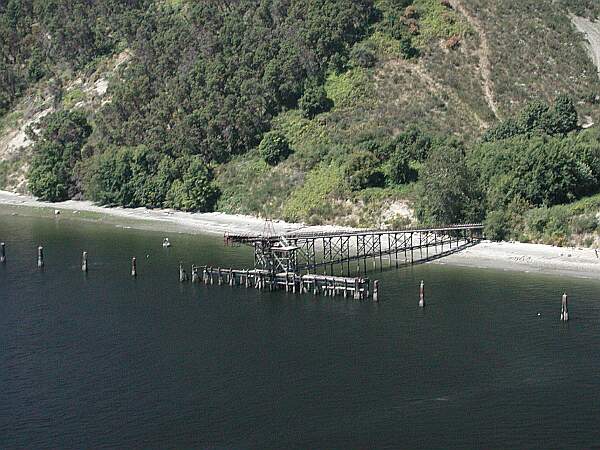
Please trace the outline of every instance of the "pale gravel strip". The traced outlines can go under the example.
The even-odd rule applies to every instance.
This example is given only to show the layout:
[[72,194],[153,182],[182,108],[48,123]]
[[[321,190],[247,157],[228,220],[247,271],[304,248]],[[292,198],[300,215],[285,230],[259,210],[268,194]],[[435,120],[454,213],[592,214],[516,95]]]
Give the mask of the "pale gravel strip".
[[[76,201],[72,200],[55,203],[40,202],[33,197],[0,190],[0,204],[22,207],[39,208],[62,211],[81,212],[88,212],[130,220],[129,226],[136,227],[135,221],[151,221],[162,224],[154,228],[160,230],[164,229],[164,225],[175,227],[179,230],[194,233],[201,233],[222,234],[226,232],[245,234],[261,234],[265,228],[265,220],[257,217],[242,215],[233,215],[221,213],[190,213],[165,209],[159,209],[108,207],[98,206],[89,201]],[[303,224],[280,221],[274,221],[273,227],[277,233],[281,233],[298,230],[309,231],[347,230],[348,228],[329,226],[320,226],[308,227]]]

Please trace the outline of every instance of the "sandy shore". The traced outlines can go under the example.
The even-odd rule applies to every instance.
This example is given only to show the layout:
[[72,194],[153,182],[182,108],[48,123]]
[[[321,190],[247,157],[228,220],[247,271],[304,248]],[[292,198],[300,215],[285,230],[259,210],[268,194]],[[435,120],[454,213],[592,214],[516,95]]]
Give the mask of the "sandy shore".
[[[92,221],[133,228],[197,234],[222,234],[226,232],[245,234],[259,234],[264,231],[265,221],[256,217],[218,213],[188,213],[169,210],[149,210],[144,208],[130,209],[101,207],[87,201],[69,201],[51,204],[38,201],[31,197],[0,191],[0,208],[9,208],[4,211],[13,214],[54,216],[56,211],[60,211],[60,218]],[[594,249],[566,248],[535,244],[484,241],[477,245],[434,262],[436,264],[443,264],[514,271],[563,275],[585,278],[600,278],[600,259]],[[302,224],[277,221],[272,224],[277,234],[301,229],[305,231],[341,230],[345,228],[328,226],[308,227]]]
[[512,242],[497,242],[483,241],[477,245],[439,260],[437,263],[446,264],[532,273],[542,273],[583,278],[600,279],[600,253],[592,249],[565,247],[558,247],[547,245]]
[[[59,211],[62,217],[74,218],[111,223],[120,223],[132,228],[187,232],[193,234],[223,234],[227,232],[245,234],[261,234],[265,229],[265,220],[250,216],[219,213],[190,213],[172,210],[160,209],[151,210],[144,208],[129,209],[118,207],[106,207],[98,206],[88,201],[69,201],[54,203],[41,202],[30,196],[16,194],[5,191],[0,191],[0,205],[6,205],[12,207],[33,208],[45,210],[47,215],[54,215],[55,211]],[[280,221],[276,221],[272,223],[275,232],[284,233],[297,230],[310,231],[324,231],[342,229],[341,227],[325,226],[308,227],[303,224]]]

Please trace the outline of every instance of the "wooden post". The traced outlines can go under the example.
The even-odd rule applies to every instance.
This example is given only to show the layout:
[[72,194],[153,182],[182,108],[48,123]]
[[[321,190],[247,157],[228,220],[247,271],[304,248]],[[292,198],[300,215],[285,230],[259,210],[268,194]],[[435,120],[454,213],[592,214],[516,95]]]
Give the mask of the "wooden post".
[[250,287],[250,283],[249,272],[248,270],[245,270],[245,287],[248,288]]
[[199,281],[199,277],[198,270],[197,266],[196,266],[192,264],[191,269],[191,282],[194,283],[198,283]]
[[354,300],[360,300],[360,282],[358,278],[355,278],[354,287]]
[[3,242],[1,243],[0,244],[0,263],[5,263],[6,261],[6,256],[5,243]]
[[343,295],[344,298],[347,298],[348,290],[347,282],[347,278],[344,278],[344,282]]
[[232,269],[230,267],[229,272],[229,285],[231,286],[235,286],[235,276]]
[[217,269],[218,273],[218,285],[221,286],[223,284],[222,271],[220,267]]
[[562,321],[566,322],[569,320],[568,305],[568,297],[566,293],[564,293],[562,297],[561,322]]
[[131,261],[131,275],[132,277],[136,277],[137,275],[137,270],[136,259],[134,256]]
[[213,268],[211,267],[208,268],[209,281],[210,285],[213,285],[214,283]]
[[40,246],[38,248],[38,263],[37,261],[38,268],[42,268],[44,265],[44,261],[43,248],[44,247]]
[[86,251],[84,251],[82,255],[82,264],[81,269],[83,272],[87,272],[88,270],[88,260],[87,255],[88,255]]
[[374,280],[373,285],[373,300],[374,302],[378,302],[379,301],[378,294],[379,286],[379,282],[378,280]]
[[419,293],[419,307],[424,308],[425,306],[425,298],[424,281],[422,280],[420,284]]
[[182,263],[180,263],[179,266],[179,278],[180,282],[184,282],[187,281],[187,275]]

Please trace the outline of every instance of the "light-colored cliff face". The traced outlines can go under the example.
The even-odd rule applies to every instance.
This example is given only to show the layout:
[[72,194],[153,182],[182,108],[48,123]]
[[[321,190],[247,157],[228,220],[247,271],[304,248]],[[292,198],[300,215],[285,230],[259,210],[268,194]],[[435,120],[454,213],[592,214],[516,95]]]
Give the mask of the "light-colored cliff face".
[[587,42],[588,51],[591,58],[598,69],[599,77],[600,75],[600,22],[594,21],[581,17],[571,15],[571,19],[577,30],[585,35]]
[[[31,141],[28,137],[26,131],[30,127],[35,128],[44,117],[53,112],[58,108],[83,109],[92,113],[103,104],[110,101],[110,97],[107,93],[110,79],[119,67],[130,59],[131,53],[126,50],[100,64],[95,72],[88,76],[76,74],[69,80],[50,80],[40,83],[28,92],[0,122],[0,164],[11,164],[2,188],[14,192],[27,193],[26,175],[28,168],[28,159],[30,155]],[[57,91],[61,93],[57,100]]]

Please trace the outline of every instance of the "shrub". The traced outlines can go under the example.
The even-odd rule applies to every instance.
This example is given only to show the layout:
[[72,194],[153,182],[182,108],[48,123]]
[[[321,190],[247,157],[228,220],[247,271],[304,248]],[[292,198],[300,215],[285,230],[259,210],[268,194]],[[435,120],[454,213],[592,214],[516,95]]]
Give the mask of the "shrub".
[[510,224],[504,211],[490,211],[488,214],[484,222],[484,233],[487,239],[498,241],[506,240],[510,233]]
[[571,219],[571,231],[576,234],[580,234],[591,233],[595,231],[598,227],[598,221],[595,215],[591,214],[576,216]]
[[367,42],[368,43],[359,43],[355,44],[351,51],[350,55],[353,65],[364,68],[371,68],[376,64],[377,60],[374,47],[373,45]]
[[31,192],[41,200],[54,202],[65,200],[75,195],[78,191],[78,181],[75,174],[75,168],[81,159],[81,150],[92,130],[82,112],[74,111],[59,111],[46,117],[40,125],[41,132],[37,134],[30,128],[28,132],[29,137],[34,141],[33,152],[28,178],[28,186]]
[[370,187],[383,187],[385,180],[385,176],[381,170],[379,161],[373,153],[366,151],[358,151],[350,155],[344,170],[344,178],[352,190],[356,191]]
[[200,158],[196,157],[191,157],[187,168],[180,179],[175,180],[168,191],[166,201],[166,206],[185,211],[191,211],[208,212],[213,210],[218,197],[218,192],[212,183],[213,176],[212,172]]
[[304,95],[300,98],[299,107],[304,117],[311,119],[321,113],[329,111],[333,106],[333,102],[329,99],[323,86],[311,83],[305,90]]
[[417,172],[411,167],[409,155],[404,151],[396,151],[388,160],[386,169],[386,178],[389,183],[395,185],[399,185],[408,183],[417,179]]
[[475,222],[480,220],[482,212],[481,196],[478,190],[475,175],[467,165],[462,148],[447,145],[436,148],[426,160],[420,173],[420,182],[415,209],[417,217],[422,223],[434,225],[449,224],[464,222]]
[[285,135],[277,131],[272,131],[265,134],[259,145],[258,150],[261,157],[266,163],[272,166],[276,166],[280,162],[286,159],[292,152],[287,139]]

